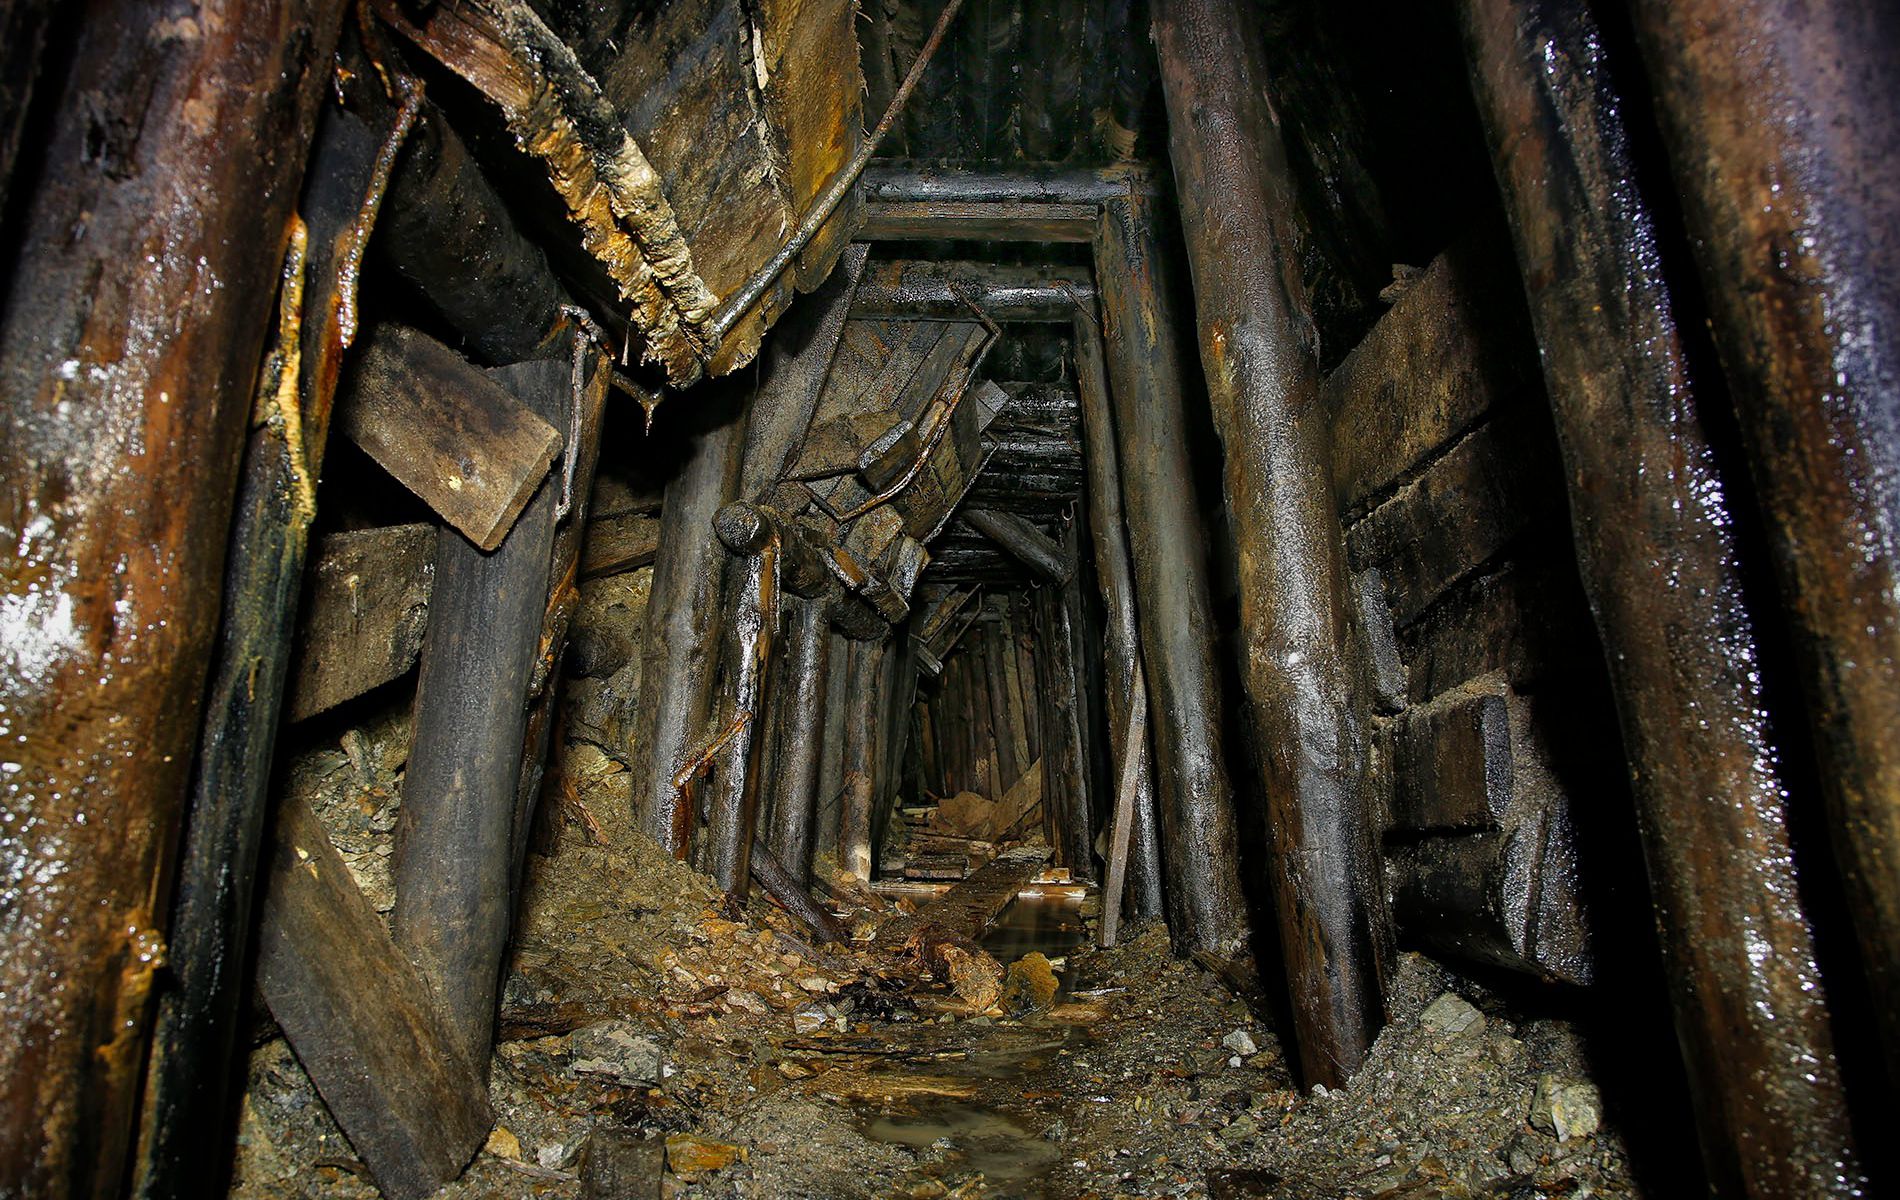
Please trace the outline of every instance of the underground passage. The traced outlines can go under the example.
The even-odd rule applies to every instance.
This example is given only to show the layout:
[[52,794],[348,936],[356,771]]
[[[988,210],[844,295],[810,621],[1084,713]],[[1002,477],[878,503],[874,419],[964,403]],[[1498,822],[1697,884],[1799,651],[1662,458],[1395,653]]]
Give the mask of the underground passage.
[[0,1198],[811,1198],[1451,1200],[1892,1196],[1900,1059],[1900,7],[1862,0],[658,0],[0,0]]

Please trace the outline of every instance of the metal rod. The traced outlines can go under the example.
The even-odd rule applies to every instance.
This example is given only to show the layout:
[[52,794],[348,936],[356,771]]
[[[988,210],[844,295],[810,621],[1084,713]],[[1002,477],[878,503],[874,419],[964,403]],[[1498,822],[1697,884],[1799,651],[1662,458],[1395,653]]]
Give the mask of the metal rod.
[[851,161],[838,172],[809,209],[785,244],[736,291],[723,301],[706,330],[706,361],[715,359],[725,338],[826,222],[854,186],[905,105],[943,39],[964,0],[948,0],[932,32],[874,130],[863,141]]

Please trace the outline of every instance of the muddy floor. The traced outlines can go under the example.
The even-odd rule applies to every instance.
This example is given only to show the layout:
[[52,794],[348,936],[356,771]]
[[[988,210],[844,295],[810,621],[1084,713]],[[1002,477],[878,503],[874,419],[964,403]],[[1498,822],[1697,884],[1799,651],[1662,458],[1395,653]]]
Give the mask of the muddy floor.
[[[741,913],[724,912],[712,883],[625,830],[626,782],[622,768],[585,741],[571,743],[557,767],[539,853],[531,857],[490,1078],[498,1128],[448,1198],[661,1194],[679,1197],[1375,1197],[1636,1195],[1615,1114],[1605,1112],[1574,1028],[1560,1020],[1515,1020],[1506,1004],[1416,954],[1401,960],[1390,1025],[1352,1086],[1337,1093],[1296,1091],[1274,1029],[1203,970],[1171,956],[1160,926],[1138,927],[1113,951],[1086,950],[1091,903],[1019,900],[987,945],[1002,964],[1027,956],[996,1006],[974,1012],[913,956],[870,942],[826,950],[762,896]],[[233,1197],[374,1196],[376,1191],[286,1044],[262,1019],[242,1114]],[[316,804],[366,890],[387,904],[387,846],[400,791],[404,722],[389,716],[305,749],[286,780]],[[858,894],[851,924],[865,935],[909,906]]]

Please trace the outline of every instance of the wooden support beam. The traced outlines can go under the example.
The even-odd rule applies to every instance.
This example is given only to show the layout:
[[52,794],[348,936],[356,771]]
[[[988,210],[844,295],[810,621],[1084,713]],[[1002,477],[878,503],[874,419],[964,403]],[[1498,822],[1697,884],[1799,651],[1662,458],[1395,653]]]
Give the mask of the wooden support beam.
[[[1046,733],[1042,758],[1044,813],[1053,826],[1058,862],[1083,880],[1095,879],[1087,702],[1083,681],[1079,581],[1061,587],[1040,589],[1039,638],[1043,701],[1042,712]],[[1070,542],[1076,540],[1076,531],[1071,527]]]
[[866,241],[964,240],[973,241],[1021,240],[1042,243],[1087,243],[1092,240],[1097,211],[1095,204],[1060,204],[972,203],[952,201],[900,201],[867,203],[857,237]]
[[[392,179],[388,214],[370,248],[372,259],[393,269],[456,336],[456,346],[489,365],[510,363],[558,350],[563,307],[571,301],[539,245],[525,236],[446,117],[433,105],[425,105],[424,116]],[[371,109],[385,105],[379,73],[365,62],[351,93]]]
[[538,487],[565,440],[556,425],[532,412],[447,347],[412,329],[379,325],[363,347],[339,407],[340,427],[356,444],[484,552],[496,549]]
[[[567,652],[572,617],[580,602],[581,567],[593,522],[589,519],[612,372],[612,355],[583,329],[571,327],[564,407],[572,412],[566,426],[577,441],[566,450],[558,482],[557,521],[546,573],[545,597],[536,657],[529,681],[526,722],[511,841],[511,894],[518,902],[525,859],[558,713],[558,680]],[[553,412],[551,385],[535,391],[536,403],[548,406],[540,411]],[[544,377],[551,382],[553,372],[543,371]]]
[[884,659],[888,649],[883,640],[852,641],[843,715],[843,795],[839,821],[838,858],[841,868],[859,881],[868,881],[873,875],[872,818],[877,772],[876,756]]
[[1829,1018],[1789,839],[1790,807],[1814,800],[1793,790],[1763,688],[1760,641],[1746,599],[1729,483],[1723,479],[1676,322],[1655,219],[1643,201],[1621,100],[1611,89],[1603,42],[1586,8],[1553,0],[1466,0],[1461,11],[1474,88],[1508,213],[1563,449],[1579,567],[1607,653],[1675,1007],[1710,1181],[1720,1195],[1835,1196],[1860,1186]]
[[1149,696],[1163,859],[1171,868],[1165,898],[1170,931],[1178,951],[1207,953],[1223,963],[1245,960],[1251,952],[1245,905],[1240,889],[1234,804],[1221,731],[1223,704],[1203,529],[1188,456],[1182,356],[1168,267],[1153,226],[1151,202],[1138,197],[1106,202],[1095,250],[1109,379],[1144,668]]
[[[907,203],[981,204],[1018,207],[1027,214],[1037,206],[1094,206],[1135,193],[1158,195],[1158,186],[1147,168],[1131,163],[1092,168],[1047,164],[1028,164],[1008,170],[971,169],[893,159],[874,159],[862,175],[861,188],[866,204]],[[1008,240],[1033,240],[1028,230]]]
[[917,923],[937,925],[957,935],[976,941],[984,935],[1018,894],[1040,871],[1048,858],[1048,848],[1019,848],[1004,853],[946,892],[921,906],[914,919]]
[[1531,339],[1515,289],[1513,266],[1486,227],[1465,236],[1433,260],[1323,383],[1323,401],[1332,421],[1330,442],[1335,486],[1342,511],[1351,512],[1391,491],[1426,459],[1532,388],[1534,372]]
[[[1124,872],[1111,872],[1111,884],[1127,883],[1126,897],[1116,889],[1104,897],[1104,929],[1108,928],[1107,914],[1121,906],[1134,918],[1158,915],[1162,907],[1162,881],[1153,769],[1147,746],[1146,700],[1142,696],[1143,718],[1137,723],[1131,714],[1142,668],[1134,582],[1125,531],[1122,484],[1098,312],[1091,308],[1079,313],[1074,322],[1076,372],[1082,423],[1087,509],[1094,556],[1094,571],[1105,614],[1103,648],[1110,763],[1119,782],[1116,804],[1129,806],[1125,822],[1115,827],[1125,843],[1118,855]],[[1131,746],[1125,741],[1130,728],[1138,728],[1141,743]]]
[[628,747],[634,781],[634,803],[637,826],[678,858],[687,853],[692,813],[674,780],[676,774],[702,747],[709,730],[720,623],[720,581],[726,554],[715,538],[711,522],[718,509],[736,497],[745,435],[743,416],[734,413],[734,394],[711,397],[711,421],[697,432],[678,474],[668,483],[661,515],[662,525],[644,632],[641,684],[631,724],[633,744]]
[[[8,267],[0,291],[0,489],[0,696],[9,742],[0,837],[9,847],[0,874],[0,984],[9,1016],[0,1032],[0,1191],[52,1199],[121,1190],[178,843],[213,648],[234,490],[297,199],[345,5],[335,0],[230,4],[211,14],[110,0],[73,15],[58,74],[39,79],[34,108],[47,114],[32,193],[15,174],[7,198]],[[15,66],[11,39],[0,58]]]
[[1382,966],[1390,937],[1377,842],[1365,801],[1368,774],[1363,713],[1356,702],[1345,547],[1332,485],[1328,433],[1306,303],[1294,268],[1295,204],[1277,117],[1268,104],[1262,35],[1235,0],[1171,0],[1158,6],[1154,23],[1185,242],[1194,281],[1201,350],[1215,426],[1225,451],[1224,487],[1238,561],[1243,679],[1251,705],[1251,732],[1268,806],[1269,855],[1303,1079],[1338,1087],[1358,1067],[1383,1021]]
[[[397,901],[391,919],[395,937],[435,992],[448,1029],[464,1057],[485,1074],[493,1034],[501,961],[511,922],[514,834],[531,682],[541,644],[560,480],[548,476],[495,551],[485,554],[452,528],[438,532],[435,587],[418,676],[412,749],[406,770],[392,870]],[[557,414],[570,403],[568,364],[542,361],[492,370],[490,380],[528,410]]]
[[1078,303],[1087,303],[1095,288],[1085,272],[1042,265],[1023,266],[982,263],[892,260],[875,263],[867,271],[853,303],[852,316],[859,319],[968,321],[980,312],[994,322],[1069,322]]
[[822,592],[810,597],[795,594],[790,598],[786,648],[779,684],[774,690],[773,819],[769,841],[774,856],[793,880],[802,888],[809,880],[824,739],[824,702],[829,684],[832,635],[829,626],[829,597]]
[[290,797],[278,809],[267,863],[257,969],[258,988],[326,1105],[383,1192],[394,1200],[421,1200],[458,1176],[484,1142],[492,1123],[483,1068],[474,1063],[429,986],[359,890],[316,816],[300,798]]
[[293,722],[320,713],[403,675],[416,664],[426,631],[428,604],[433,589],[436,529],[430,524],[412,524],[330,534],[320,539],[307,577],[305,602],[300,607],[289,674],[285,716]]
[[724,548],[736,558],[730,591],[733,607],[728,623],[728,697],[724,719],[737,728],[726,748],[710,794],[706,852],[711,875],[728,894],[743,895],[751,875],[750,861],[759,805],[761,755],[767,738],[770,668],[779,625],[779,564],[782,538],[773,515],[758,505],[740,501],[723,507],[715,516],[714,529]]
[[[279,343],[268,361],[262,387],[270,414],[253,429],[245,453],[231,538],[224,604],[169,932],[169,985],[159,993],[135,1177],[140,1196],[195,1196],[223,1185],[224,1158],[205,1154],[201,1130],[225,1126],[250,937],[255,881],[310,530],[340,364],[353,331],[344,326],[345,299],[355,291],[362,244],[373,228],[390,170],[416,113],[412,103],[382,137],[333,108],[321,123],[301,204],[303,260],[279,292]],[[356,613],[314,613],[343,644],[330,644],[339,661],[317,683],[351,695],[353,670],[376,675],[378,658],[402,657],[405,647],[385,645],[390,629],[376,630],[358,655]],[[419,634],[421,621],[399,595],[364,596],[352,589],[352,600],[389,603],[367,621],[393,618]],[[415,563],[409,573],[376,578],[365,591],[407,589]],[[420,526],[407,542],[411,552],[432,553],[431,530]],[[429,562],[420,563],[426,603]]]
[[593,520],[587,525],[581,563],[581,578],[590,579],[619,573],[654,564],[658,556],[662,523],[661,516],[642,513],[624,513]]
[[1015,514],[979,509],[966,509],[959,514],[965,522],[989,538],[1043,580],[1059,587],[1067,584],[1074,575],[1075,563],[1065,556],[1061,547],[1028,520]]
[[761,501],[788,471],[803,446],[867,260],[869,246],[855,246],[847,249],[829,278],[816,292],[794,305],[765,344],[761,382],[748,407],[748,441],[738,494],[743,499]]
[[1716,348],[1734,397],[1785,603],[1790,611],[1834,843],[1870,982],[1891,1085],[1900,1088],[1900,223],[1894,217],[1900,177],[1900,10],[1889,4],[1763,0],[1666,4],[1643,0],[1633,6],[1636,30],[1709,309]]

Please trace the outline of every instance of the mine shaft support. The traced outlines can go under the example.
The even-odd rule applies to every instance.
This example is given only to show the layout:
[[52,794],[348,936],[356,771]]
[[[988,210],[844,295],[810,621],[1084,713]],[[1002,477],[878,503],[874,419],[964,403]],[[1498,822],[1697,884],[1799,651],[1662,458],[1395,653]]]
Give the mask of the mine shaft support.
[[852,317],[867,319],[968,321],[981,314],[996,322],[1065,323],[1072,319],[1076,303],[1088,301],[1095,289],[1085,272],[1035,265],[1022,266],[980,263],[891,260],[870,265],[854,299]]
[[1608,654],[1677,1016],[1711,1182],[1718,1194],[1768,1197],[1845,1195],[1861,1184],[1811,931],[1793,869],[1788,808],[1805,800],[1784,773],[1760,676],[1761,649],[1747,605],[1730,497],[1718,470],[1664,277],[1655,220],[1631,185],[1638,175],[1600,36],[1587,7],[1564,0],[1466,0],[1462,15],[1474,86],[1509,214],[1567,470],[1579,565]]
[[733,605],[728,622],[729,709],[737,730],[720,759],[708,805],[707,860],[712,876],[728,894],[742,897],[750,877],[750,859],[759,801],[761,755],[765,744],[771,662],[779,628],[779,583],[782,539],[774,517],[761,507],[741,500],[719,510],[713,525],[720,541],[733,556]]
[[[515,832],[530,689],[542,637],[561,481],[550,473],[496,551],[484,554],[453,528],[438,532],[436,578],[418,676],[413,741],[404,781],[392,869],[396,900],[391,922],[397,941],[424,972],[462,1055],[485,1070],[492,1041],[502,958],[510,927]],[[546,360],[491,370],[488,375],[544,419],[561,420],[571,400],[569,364]]]
[[872,809],[876,796],[878,732],[880,723],[884,658],[888,651],[887,638],[852,641],[842,715],[843,765],[842,793],[838,835],[838,862],[843,872],[860,881],[869,881],[873,874]]
[[[1138,726],[1140,743],[1131,747],[1125,740],[1134,724],[1130,715],[1142,670],[1133,578],[1125,532],[1121,478],[1098,313],[1092,305],[1078,310],[1074,323],[1077,382],[1084,448],[1089,528],[1093,542],[1095,574],[1105,613],[1104,661],[1109,759],[1117,780],[1115,836],[1125,839],[1110,857],[1103,927],[1112,942],[1112,926],[1124,910],[1131,917],[1157,916],[1163,907],[1159,836],[1156,821],[1154,781],[1145,714]],[[1125,877],[1127,896],[1116,894]],[[1120,817],[1124,802],[1128,807],[1125,822]]]
[[382,137],[334,107],[321,123],[300,208],[304,224],[281,286],[276,350],[266,361],[259,421],[246,446],[228,559],[224,604],[171,919],[168,986],[159,993],[134,1190],[140,1197],[200,1196],[221,1185],[222,1159],[204,1153],[203,1131],[224,1126],[252,923],[254,887],[268,804],[272,759],[283,711],[311,523],[341,362],[351,337],[358,264],[378,214],[391,170],[416,115],[421,95],[414,88]]
[[1326,417],[1319,399],[1319,369],[1293,240],[1295,203],[1278,122],[1267,103],[1262,37],[1233,0],[1168,0],[1156,7],[1154,24],[1184,236],[1194,281],[1201,351],[1215,426],[1225,450],[1224,488],[1235,540],[1244,649],[1242,673],[1267,805],[1270,863],[1303,1080],[1338,1087],[1361,1063],[1383,1021],[1383,961],[1390,938],[1377,840],[1367,808],[1367,752],[1348,617],[1351,607],[1343,534],[1333,497]]
[[1250,932],[1240,887],[1234,802],[1222,740],[1222,697],[1203,523],[1195,503],[1182,380],[1186,367],[1176,339],[1181,324],[1173,309],[1172,290],[1149,199],[1136,195],[1105,202],[1094,250],[1128,538],[1149,696],[1163,855],[1171,873],[1165,900],[1175,947],[1230,964],[1251,960]]
[[1730,384],[1767,523],[1784,603],[1791,614],[1832,833],[1884,1043],[1889,1086],[1900,1087],[1900,223],[1894,206],[1900,183],[1900,12],[1892,4],[1641,0],[1633,6],[1636,30],[1709,309],[1717,352]]
[[811,596],[796,593],[788,579],[788,628],[779,685],[774,689],[775,747],[773,758],[774,794],[769,845],[788,875],[802,887],[809,880],[823,748],[825,703],[831,665],[830,598],[824,589]]
[[9,1012],[0,1039],[0,1191],[46,1197],[117,1194],[122,1184],[155,977],[162,966],[173,867],[216,630],[228,526],[257,373],[302,178],[345,6],[332,0],[230,5],[211,19],[138,3],[98,4],[73,21],[62,75],[41,77],[35,94],[47,116],[35,191],[9,190],[10,260],[0,327],[0,533],[4,533],[6,637],[0,687],[10,759],[4,779],[6,866],[0,869],[0,983]]
[[696,434],[680,471],[666,486],[659,549],[655,564],[644,637],[641,683],[633,722],[634,744],[628,748],[633,766],[636,826],[677,858],[686,856],[691,825],[690,804],[673,780],[697,750],[710,718],[719,641],[721,578],[726,554],[715,538],[712,521],[719,508],[736,497],[745,438],[745,419],[739,415],[725,417]]
[[1043,581],[1057,587],[1066,586],[1075,574],[1075,563],[1064,554],[1064,548],[1026,518],[1013,513],[980,509],[966,509],[960,514],[964,522],[994,542]]

